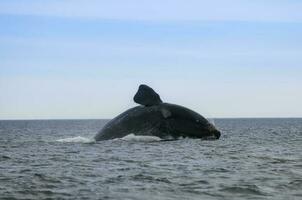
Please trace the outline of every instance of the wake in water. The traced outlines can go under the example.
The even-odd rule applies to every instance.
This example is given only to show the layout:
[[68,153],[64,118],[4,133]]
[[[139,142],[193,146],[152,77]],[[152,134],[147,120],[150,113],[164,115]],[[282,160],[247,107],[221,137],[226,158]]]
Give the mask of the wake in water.
[[[132,133],[132,134],[127,135],[121,138],[116,138],[112,140],[115,141],[120,140],[124,141],[128,141],[143,142],[148,142],[161,141],[162,139],[158,137],[154,136],[148,136],[136,135]],[[57,142],[70,143],[94,143],[97,141],[93,138],[88,138],[80,136],[75,136],[77,137],[72,137],[61,139],[56,140]]]
[[144,142],[148,142],[161,141],[162,139],[158,137],[154,136],[148,136],[136,135],[132,133],[133,134],[126,135],[126,136],[122,138],[117,138],[119,139],[127,141],[133,141]]

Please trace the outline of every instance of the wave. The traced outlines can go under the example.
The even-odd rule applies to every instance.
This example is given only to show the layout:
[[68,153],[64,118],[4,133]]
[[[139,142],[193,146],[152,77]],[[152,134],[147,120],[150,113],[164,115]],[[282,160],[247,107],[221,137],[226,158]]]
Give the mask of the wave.
[[[154,136],[148,136],[136,135],[132,133],[132,134],[127,135],[121,138],[117,138],[113,139],[113,141],[120,140],[127,141],[144,142],[148,142],[161,141],[162,139],[158,137]],[[94,143],[97,141],[93,138],[88,138],[80,136],[75,136],[77,137],[72,137],[55,140],[58,142],[67,143]]]
[[61,139],[56,140],[57,142],[70,143],[92,143],[96,142],[94,138],[89,138],[78,136],[74,137],[72,137]]

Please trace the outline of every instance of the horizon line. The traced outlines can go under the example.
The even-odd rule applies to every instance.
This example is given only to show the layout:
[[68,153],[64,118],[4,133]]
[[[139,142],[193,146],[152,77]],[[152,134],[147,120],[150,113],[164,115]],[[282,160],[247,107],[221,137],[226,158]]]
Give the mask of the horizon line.
[[[111,120],[115,118],[49,118],[25,119],[15,118],[17,119],[0,119],[0,121],[44,121],[51,120],[55,121],[71,120]],[[302,119],[302,117],[218,117],[208,118],[204,117],[207,119]]]

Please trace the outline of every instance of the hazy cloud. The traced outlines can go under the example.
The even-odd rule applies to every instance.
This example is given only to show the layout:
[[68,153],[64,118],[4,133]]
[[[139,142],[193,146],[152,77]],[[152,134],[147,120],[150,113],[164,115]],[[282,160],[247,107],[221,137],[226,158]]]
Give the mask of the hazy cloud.
[[140,20],[163,21],[196,20],[251,21],[297,22],[302,22],[302,1],[290,0],[285,1],[281,0],[232,0],[228,1],[222,0],[213,0],[209,1],[201,0],[154,0],[150,1],[142,0],[118,0],[102,1],[92,0],[88,1],[82,0],[46,0],[42,1],[36,0],[19,1],[15,0],[5,0],[0,2],[0,14],[27,15],[49,16],[60,17],[74,17],[79,18],[102,19],[127,20]]

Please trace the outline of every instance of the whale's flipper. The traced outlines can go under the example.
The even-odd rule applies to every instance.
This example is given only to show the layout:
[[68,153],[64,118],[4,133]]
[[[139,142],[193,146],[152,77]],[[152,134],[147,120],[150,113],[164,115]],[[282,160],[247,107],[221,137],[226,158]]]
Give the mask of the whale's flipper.
[[133,99],[137,103],[146,106],[150,106],[157,105],[163,102],[162,101],[159,95],[150,87],[146,85],[140,85],[138,90]]

